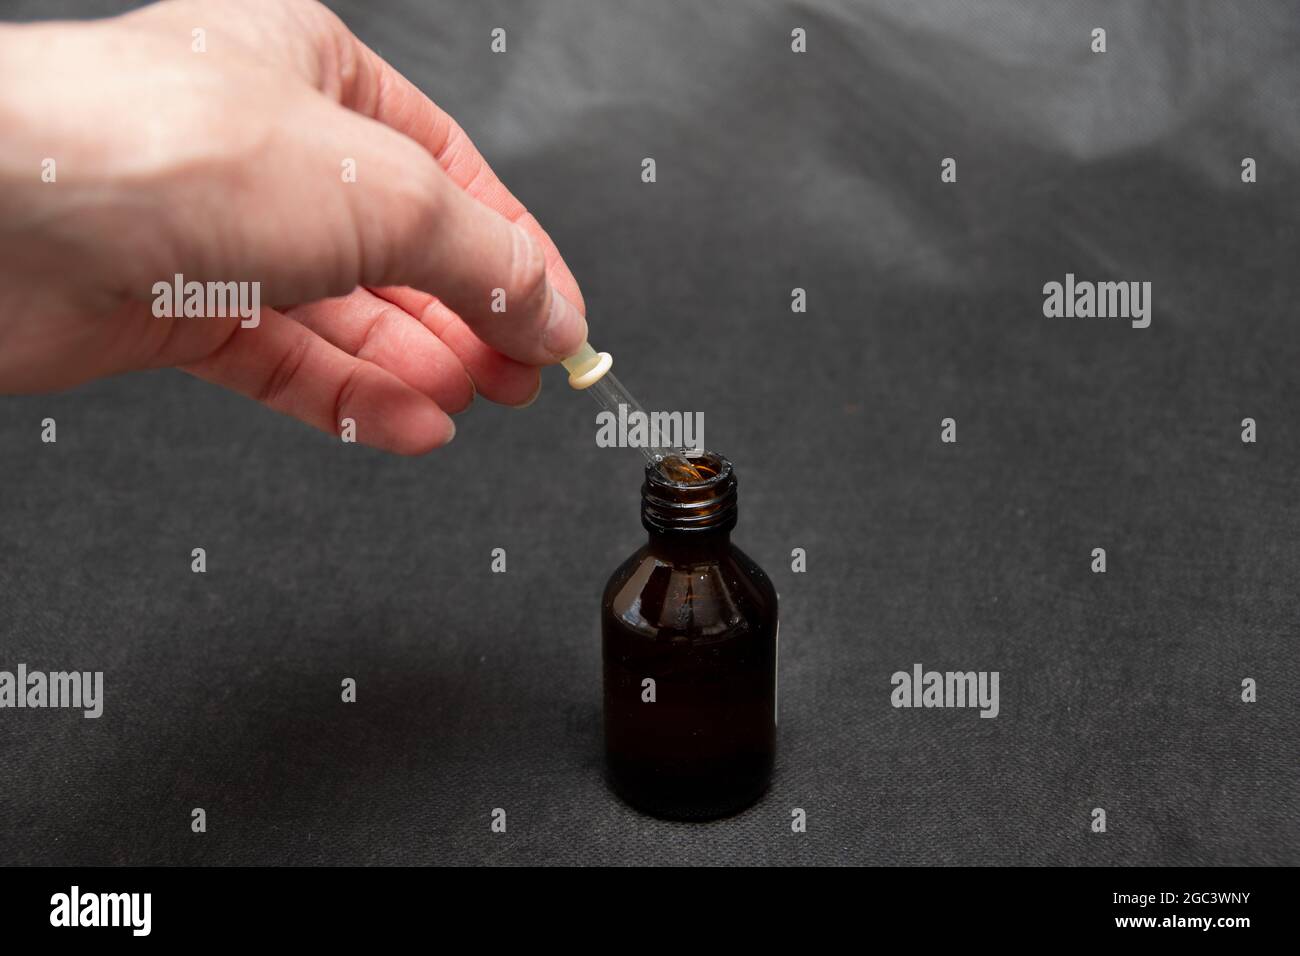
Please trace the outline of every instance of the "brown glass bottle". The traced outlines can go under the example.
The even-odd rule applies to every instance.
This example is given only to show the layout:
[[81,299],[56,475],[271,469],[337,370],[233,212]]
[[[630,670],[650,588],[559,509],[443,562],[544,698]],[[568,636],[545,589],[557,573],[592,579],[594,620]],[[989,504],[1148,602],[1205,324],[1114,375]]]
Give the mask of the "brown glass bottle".
[[683,471],[648,465],[642,493],[642,521],[650,540],[615,571],[605,588],[601,610],[606,754],[611,785],[628,803],[650,814],[679,819],[705,819],[733,814],[754,802],[766,789],[772,772],[776,731],[777,595],[766,573],[729,541],[737,519],[736,479],[730,461],[708,452],[687,456],[702,481],[676,481]]

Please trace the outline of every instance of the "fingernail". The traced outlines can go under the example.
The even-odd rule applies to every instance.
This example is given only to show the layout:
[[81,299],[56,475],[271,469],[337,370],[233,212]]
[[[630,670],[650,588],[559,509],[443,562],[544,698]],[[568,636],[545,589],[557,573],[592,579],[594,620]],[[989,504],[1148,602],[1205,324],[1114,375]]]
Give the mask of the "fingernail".
[[585,319],[573,304],[552,287],[552,292],[549,317],[543,332],[542,345],[557,360],[573,355],[587,338],[587,324]]
[[520,404],[512,406],[513,408],[520,409],[526,408],[532,405],[538,398],[542,389],[542,382],[539,376],[537,388],[527,400]]

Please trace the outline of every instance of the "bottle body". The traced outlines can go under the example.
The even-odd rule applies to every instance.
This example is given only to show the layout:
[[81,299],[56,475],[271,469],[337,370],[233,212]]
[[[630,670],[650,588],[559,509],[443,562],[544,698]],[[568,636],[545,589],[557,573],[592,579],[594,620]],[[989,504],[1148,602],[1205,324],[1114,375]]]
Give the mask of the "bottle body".
[[778,610],[776,593],[767,575],[729,540],[730,525],[724,521],[689,530],[647,521],[651,540],[614,571],[604,591],[601,614],[606,755],[610,782],[618,794],[634,807],[657,816],[698,820],[730,815],[752,804],[766,789],[773,769],[777,715]]

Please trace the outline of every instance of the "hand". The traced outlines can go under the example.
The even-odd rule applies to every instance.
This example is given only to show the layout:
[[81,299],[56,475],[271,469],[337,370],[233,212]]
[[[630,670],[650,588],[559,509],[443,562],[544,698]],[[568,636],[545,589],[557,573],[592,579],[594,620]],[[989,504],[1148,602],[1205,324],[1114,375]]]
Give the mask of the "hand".
[[[308,0],[176,0],[101,22],[0,26],[0,358],[0,392],[46,391],[129,370],[174,365],[337,435],[343,418],[355,420],[357,441],[411,455],[449,442],[456,429],[448,415],[465,409],[476,392],[509,406],[529,403],[540,387],[539,367],[576,352],[587,336],[581,291],[544,230],[500,182],[458,125],[360,41],[327,8]],[[260,319],[156,316],[157,283],[173,284],[177,273],[187,282],[260,282]]]

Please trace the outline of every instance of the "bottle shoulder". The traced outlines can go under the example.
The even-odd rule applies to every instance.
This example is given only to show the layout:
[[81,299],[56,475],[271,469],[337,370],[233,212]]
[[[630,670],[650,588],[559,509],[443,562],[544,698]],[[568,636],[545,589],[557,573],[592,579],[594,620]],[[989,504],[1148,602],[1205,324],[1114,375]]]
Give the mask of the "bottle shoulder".
[[765,572],[741,550],[732,545],[722,554],[702,561],[670,562],[652,552],[648,545],[638,549],[616,569],[606,585],[601,609],[604,622],[650,637],[685,636],[701,640],[733,636],[740,631],[764,632],[775,626],[777,599],[774,587]]
[[774,607],[777,599],[775,588],[770,578],[762,568],[742,550],[732,545],[730,552],[730,557],[747,577],[769,597]]

